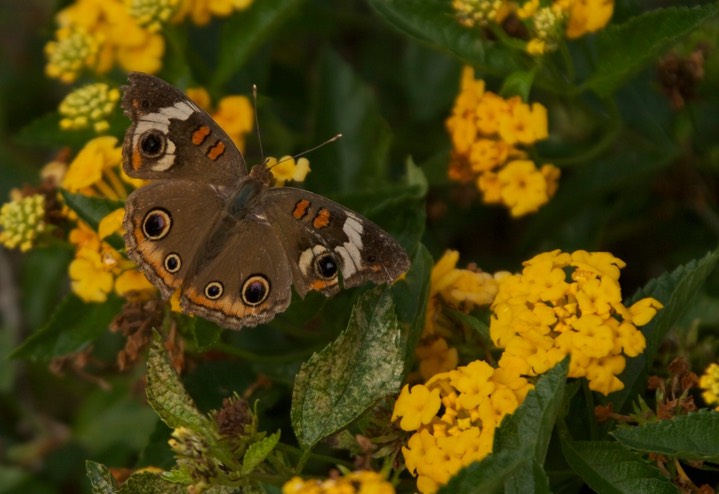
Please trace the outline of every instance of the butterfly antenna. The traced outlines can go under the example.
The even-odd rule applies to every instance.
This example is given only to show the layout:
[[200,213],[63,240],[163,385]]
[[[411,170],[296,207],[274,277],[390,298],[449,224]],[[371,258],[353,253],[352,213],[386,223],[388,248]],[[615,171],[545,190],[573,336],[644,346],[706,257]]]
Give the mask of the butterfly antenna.
[[262,164],[265,160],[261,137],[258,114],[257,93],[257,87],[254,83],[252,87],[253,91],[253,98],[255,123],[258,143],[260,149],[261,157],[261,162]]
[[296,159],[305,155],[328,144],[336,141],[343,137],[341,133],[339,133],[334,136],[319,144],[309,149],[290,157],[288,157],[277,162],[272,166],[276,166],[282,163],[291,159]]

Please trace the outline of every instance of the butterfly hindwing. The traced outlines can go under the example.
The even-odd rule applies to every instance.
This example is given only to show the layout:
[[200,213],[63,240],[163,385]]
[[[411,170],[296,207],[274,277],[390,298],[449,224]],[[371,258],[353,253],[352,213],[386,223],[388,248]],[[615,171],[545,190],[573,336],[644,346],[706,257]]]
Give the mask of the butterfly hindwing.
[[371,221],[341,205],[324,197],[299,189],[285,187],[268,189],[263,196],[261,206],[266,211],[269,222],[283,226],[277,229],[277,234],[288,256],[293,273],[293,283],[298,293],[303,296],[310,290],[320,291],[328,295],[336,293],[342,287],[356,286],[368,281],[379,283],[390,283],[409,268],[409,260],[403,248],[387,233]]
[[239,220],[229,215],[218,224],[192,274],[183,286],[181,300],[183,310],[214,321],[225,327],[253,326],[268,321],[287,308],[291,299],[291,271],[288,260],[272,225],[249,216]]
[[183,181],[159,181],[136,190],[127,199],[124,221],[125,239],[128,256],[137,262],[149,280],[158,288],[165,299],[169,298],[172,294],[186,279],[191,270],[196,256],[200,255],[204,240],[209,236],[224,207],[224,199],[213,186],[201,182]]

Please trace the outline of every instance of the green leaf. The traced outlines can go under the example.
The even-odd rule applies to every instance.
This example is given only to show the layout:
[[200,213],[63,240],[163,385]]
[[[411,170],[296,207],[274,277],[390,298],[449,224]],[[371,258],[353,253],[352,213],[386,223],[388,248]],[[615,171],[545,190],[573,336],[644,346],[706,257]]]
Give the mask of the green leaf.
[[[100,223],[104,217],[118,209],[124,209],[124,202],[112,200],[100,197],[87,196],[80,194],[72,193],[64,189],[60,189],[61,194],[65,202],[71,209],[77,213],[78,217],[90,226],[93,230],[97,231]],[[104,240],[117,250],[121,250],[125,247],[123,239],[118,235],[114,234]]]
[[297,376],[293,392],[291,416],[293,429],[302,447],[309,448],[325,437],[340,430],[354,420],[380,398],[397,392],[401,383],[403,372],[403,351],[399,326],[391,295],[392,291],[387,287],[377,287],[362,295],[355,305],[348,326],[336,340],[303,364]]
[[658,469],[637,455],[615,442],[597,441],[572,441],[564,434],[560,434],[561,447],[567,462],[575,473],[581,477],[594,491],[608,494],[621,493],[633,494],[643,492],[657,494],[675,494],[680,491],[668,480],[664,477]]
[[634,147],[614,156],[591,162],[577,170],[562,182],[554,198],[535,216],[522,241],[526,249],[547,242],[548,233],[556,231],[562,228],[579,213],[601,202],[606,197],[626,189],[633,184],[644,183],[670,166],[678,156],[679,150],[672,142],[665,142],[658,145],[651,144],[652,148],[640,148]]
[[445,485],[437,493],[446,494],[497,493],[504,492],[504,482],[526,463],[528,457],[533,453],[526,447],[524,450],[502,451],[492,454],[482,461],[474,463],[462,469]]
[[402,333],[405,368],[409,369],[414,359],[415,349],[424,328],[425,320],[425,315],[429,292],[430,276],[433,265],[433,260],[430,253],[423,244],[420,244],[412,260],[411,266],[404,280],[396,282],[392,288],[394,295],[397,316],[402,329]]
[[536,74],[536,70],[530,70],[526,71],[519,71],[511,73],[505,80],[500,91],[500,95],[505,98],[509,98],[513,96],[518,96],[525,102],[529,101],[529,97],[533,82]]
[[690,461],[709,461],[715,463],[719,462],[719,413],[715,411],[703,410],[697,412],[675,417],[671,419],[630,427],[622,427],[612,432],[613,436],[626,447],[643,452],[649,452]]
[[[50,148],[69,147],[76,150],[81,148],[90,140],[100,136],[91,128],[72,130],[63,130],[60,126],[61,116],[56,112],[50,112],[38,118],[21,129],[16,136],[19,142],[30,147],[46,147]],[[128,121],[117,108],[108,120],[113,135],[119,138],[128,126]]]
[[105,303],[85,303],[74,294],[70,294],[60,303],[47,324],[31,335],[13,352],[12,357],[34,360],[49,360],[55,357],[79,351],[106,332],[115,315],[122,309],[123,300],[111,295]]
[[219,339],[222,333],[222,329],[216,324],[201,318],[192,318],[191,330],[198,352],[205,352],[211,349]]
[[647,342],[647,346],[644,352],[635,358],[628,359],[626,368],[619,378],[624,384],[625,388],[610,395],[608,401],[611,402],[614,410],[621,411],[633,397],[643,392],[651,364],[657,354],[660,345],[671,328],[682,316],[696,298],[705,281],[715,268],[719,255],[719,249],[708,254],[700,260],[694,260],[651,281],[627,302],[627,306],[645,297],[652,297],[664,304],[664,308],[660,310],[650,323],[641,328]]
[[602,96],[611,95],[628,78],[649,63],[654,63],[658,57],[680,38],[692,32],[708,19],[715,16],[719,10],[716,2],[694,7],[673,7],[646,12],[632,18],[620,25],[611,25],[597,34],[597,64],[592,77],[582,85],[593,90]]
[[249,475],[260,463],[262,463],[275,447],[279,441],[280,437],[280,431],[278,431],[273,434],[261,440],[250,445],[245,453],[240,474],[243,476]]
[[369,0],[370,6],[389,23],[407,35],[436,47],[447,50],[466,62],[472,64],[481,73],[503,77],[515,72],[530,69],[534,64],[531,57],[518,50],[513,50],[498,42],[482,40],[478,32],[461,26],[455,18],[448,2],[417,0]]
[[170,482],[164,479],[161,474],[146,472],[139,472],[131,475],[122,485],[120,489],[120,494],[187,494],[187,486],[180,484]]
[[212,426],[209,421],[197,408],[193,400],[185,390],[179,377],[172,367],[168,358],[165,353],[160,335],[156,333],[149,351],[147,366],[147,382],[146,393],[148,402],[166,425],[171,428],[186,427],[196,432],[201,432],[204,428]]
[[306,179],[306,188],[317,191],[331,191],[336,194],[375,189],[377,182],[383,183],[385,179],[384,167],[390,143],[390,132],[386,121],[382,118],[376,101],[369,87],[355,74],[350,65],[329,49],[321,58],[317,108],[321,110],[317,116],[316,135],[318,142],[339,133],[343,134],[343,138],[313,152],[313,172]]
[[569,356],[539,379],[534,390],[530,391],[516,412],[506,417],[495,433],[494,446],[494,452],[508,449],[517,450],[528,448],[533,452],[534,460],[539,464],[543,464],[557,417],[563,401],[569,362]]
[[88,460],[86,463],[86,473],[91,485],[92,493],[95,494],[116,494],[118,490],[117,484],[114,478],[106,466],[96,462]]
[[265,0],[252,3],[249,8],[235,14],[223,25],[219,48],[219,58],[213,73],[211,87],[214,92],[227,82],[242,67],[249,57],[271,34],[300,4],[300,0]]

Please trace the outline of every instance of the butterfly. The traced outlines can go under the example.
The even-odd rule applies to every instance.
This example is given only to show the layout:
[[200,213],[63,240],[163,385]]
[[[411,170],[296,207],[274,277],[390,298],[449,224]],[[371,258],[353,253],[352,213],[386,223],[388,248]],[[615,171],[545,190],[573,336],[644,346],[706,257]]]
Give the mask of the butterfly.
[[131,121],[123,142],[123,170],[131,177],[151,181],[130,194],[126,202],[123,226],[127,254],[159,290],[163,298],[168,299],[179,289],[181,310],[215,322],[230,330],[268,322],[289,306],[293,289],[302,297],[312,290],[331,296],[343,288],[356,286],[367,282],[390,283],[408,270],[410,263],[406,252],[387,232],[359,214],[322,196],[297,188],[275,187],[272,174],[265,164],[254,165],[249,172],[241,153],[228,136],[210,116],[180,91],[159,78],[141,73],[130,73],[122,100],[122,108]]

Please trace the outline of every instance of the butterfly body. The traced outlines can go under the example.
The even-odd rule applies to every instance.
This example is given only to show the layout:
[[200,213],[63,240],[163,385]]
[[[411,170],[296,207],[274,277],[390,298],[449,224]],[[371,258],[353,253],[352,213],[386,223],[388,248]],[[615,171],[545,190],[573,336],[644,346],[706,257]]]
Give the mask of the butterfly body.
[[123,142],[123,169],[132,177],[151,180],[150,184],[136,190],[128,197],[124,222],[127,252],[166,299],[179,289],[182,310],[206,318],[232,330],[267,322],[290,305],[292,286],[302,298],[310,291],[318,291],[330,296],[345,287],[357,286],[367,281],[378,283],[392,282],[409,268],[409,259],[400,245],[378,226],[354,212],[322,196],[300,189],[274,186],[271,172],[265,165],[256,165],[248,174],[242,154],[211,117],[175,88],[159,79],[145,74],[132,73],[121,104],[132,122]]

